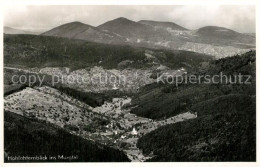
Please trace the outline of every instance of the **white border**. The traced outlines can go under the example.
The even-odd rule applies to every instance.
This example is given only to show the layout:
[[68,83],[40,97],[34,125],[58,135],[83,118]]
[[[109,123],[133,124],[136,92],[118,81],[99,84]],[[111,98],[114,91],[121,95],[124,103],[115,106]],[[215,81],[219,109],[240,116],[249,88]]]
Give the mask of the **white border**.
[[129,1],[119,0],[97,0],[93,1],[89,0],[61,0],[63,1],[57,0],[46,0],[42,1],[32,0],[7,0],[9,1],[4,1],[4,4],[8,4],[15,5],[13,4],[22,5],[30,5],[28,4],[35,5],[56,5],[54,4],[61,5],[111,5],[223,5],[250,5],[255,5],[257,2],[257,0],[148,0],[133,0]]
[[[256,45],[257,51],[259,48],[259,35],[258,31],[259,25],[259,6],[260,0],[133,0],[129,1],[123,0],[74,0],[41,0],[7,0],[5,1],[1,0],[0,10],[2,17],[0,17],[1,21],[0,22],[1,26],[0,41],[1,42],[0,71],[1,79],[0,94],[3,95],[3,13],[5,6],[22,5],[256,5],[256,36],[257,38]],[[3,96],[1,96],[0,103],[0,162],[0,166],[8,167],[19,166],[23,167],[46,166],[53,166],[62,167],[75,165],[80,166],[90,166],[97,167],[104,166],[119,167],[124,166],[128,167],[151,166],[159,166],[163,167],[166,166],[197,167],[201,166],[206,167],[210,166],[213,167],[253,167],[260,166],[259,159],[260,161],[259,149],[260,151],[259,140],[259,134],[258,132],[260,124],[258,122],[260,121],[258,111],[259,113],[259,107],[260,101],[258,97],[259,93],[259,89],[258,83],[257,85],[257,113],[257,162],[219,162],[221,163],[213,162],[205,162],[199,163],[199,162],[169,163],[3,163],[3,112]],[[256,55],[257,69],[257,82],[259,82],[259,59]]]

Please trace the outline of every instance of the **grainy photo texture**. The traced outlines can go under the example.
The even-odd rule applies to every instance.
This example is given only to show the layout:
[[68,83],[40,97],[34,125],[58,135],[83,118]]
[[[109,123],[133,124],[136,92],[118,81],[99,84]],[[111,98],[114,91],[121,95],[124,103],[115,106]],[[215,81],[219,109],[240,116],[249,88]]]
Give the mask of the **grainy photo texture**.
[[184,6],[11,6],[4,13],[4,163],[15,162],[29,163],[35,162],[178,162],[256,162],[256,61],[255,6],[189,6]]

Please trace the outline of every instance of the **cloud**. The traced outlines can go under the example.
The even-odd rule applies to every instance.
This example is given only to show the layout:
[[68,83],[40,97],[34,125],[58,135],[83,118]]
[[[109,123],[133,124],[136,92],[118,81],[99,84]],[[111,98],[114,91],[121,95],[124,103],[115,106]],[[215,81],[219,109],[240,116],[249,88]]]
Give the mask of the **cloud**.
[[4,25],[16,28],[44,31],[62,24],[74,21],[78,21],[95,26],[99,25],[107,21],[120,17],[124,17],[136,21],[144,19],[148,20],[167,21],[174,22],[189,29],[197,29],[204,26],[211,25],[226,27],[241,32],[255,32],[255,6],[246,6],[239,6],[13,6],[5,9],[4,16]]

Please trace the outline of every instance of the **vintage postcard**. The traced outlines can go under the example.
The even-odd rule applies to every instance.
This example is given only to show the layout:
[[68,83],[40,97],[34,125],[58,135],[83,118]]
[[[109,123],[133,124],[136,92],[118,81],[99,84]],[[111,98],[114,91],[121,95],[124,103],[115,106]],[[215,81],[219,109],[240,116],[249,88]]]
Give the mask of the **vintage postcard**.
[[206,162],[212,165],[245,166],[257,166],[257,158],[256,61],[256,21],[257,5],[254,0],[243,3],[196,4],[192,3],[132,4],[110,3],[91,4],[83,3],[67,4],[55,1],[59,4],[4,2],[2,14],[3,23],[2,42],[1,86],[3,103],[1,112],[2,142],[1,157],[3,166],[44,165],[102,165],[113,162],[110,166],[118,164],[126,165],[132,162],[142,162],[135,165],[146,165],[150,162],[162,162],[148,164],[153,166],[166,165],[184,165],[189,162],[188,166],[193,166],[199,162]]

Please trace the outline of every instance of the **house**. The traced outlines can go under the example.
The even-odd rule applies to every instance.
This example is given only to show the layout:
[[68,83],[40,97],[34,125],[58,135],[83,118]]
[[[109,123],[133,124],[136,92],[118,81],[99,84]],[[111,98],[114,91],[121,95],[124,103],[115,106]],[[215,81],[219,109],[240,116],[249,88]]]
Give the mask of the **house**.
[[197,119],[197,112],[195,112],[195,116]]
[[138,133],[134,127],[131,133],[133,135],[137,135]]
[[113,89],[112,87],[113,90],[117,90],[118,89],[114,83]]

